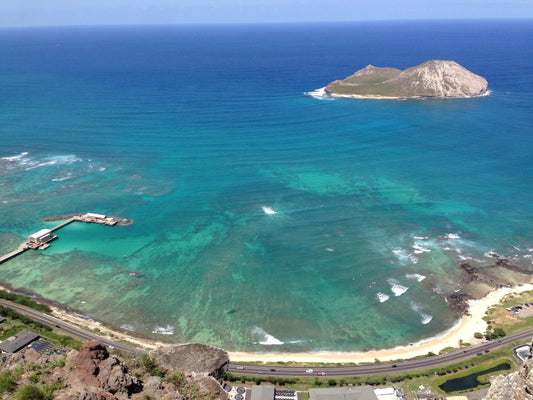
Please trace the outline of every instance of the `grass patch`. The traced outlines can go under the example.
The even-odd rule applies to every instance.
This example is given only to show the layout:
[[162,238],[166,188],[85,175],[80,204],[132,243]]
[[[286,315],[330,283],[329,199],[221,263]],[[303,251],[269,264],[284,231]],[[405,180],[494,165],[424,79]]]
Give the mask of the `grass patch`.
[[528,303],[533,302],[533,291],[527,291],[522,293],[509,295],[504,298],[500,304],[492,307],[487,311],[486,318],[487,323],[492,326],[493,329],[500,328],[508,335],[512,334],[532,328],[533,328],[533,317],[525,318],[520,318],[507,311],[506,308],[521,305],[527,302]]

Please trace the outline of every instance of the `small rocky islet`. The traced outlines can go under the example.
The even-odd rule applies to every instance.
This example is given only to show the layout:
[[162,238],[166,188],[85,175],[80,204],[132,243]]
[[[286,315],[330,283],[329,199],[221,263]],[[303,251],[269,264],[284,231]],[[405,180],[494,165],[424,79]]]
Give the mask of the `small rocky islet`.
[[370,98],[397,99],[420,98],[459,98],[483,96],[487,93],[488,84],[486,79],[471,72],[454,61],[446,60],[429,60],[419,65],[402,70],[394,68],[385,68],[369,65],[343,80],[335,80],[326,86],[325,93],[330,96],[337,97]]

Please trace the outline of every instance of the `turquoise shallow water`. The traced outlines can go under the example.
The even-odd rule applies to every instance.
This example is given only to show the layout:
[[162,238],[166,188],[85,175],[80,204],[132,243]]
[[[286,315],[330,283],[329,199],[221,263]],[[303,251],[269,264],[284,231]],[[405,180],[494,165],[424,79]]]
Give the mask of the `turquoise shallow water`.
[[[492,250],[530,268],[533,254],[532,207],[532,73],[530,68],[532,29],[531,21],[507,22],[375,24],[17,29],[0,31],[2,89],[0,97],[0,251],[6,254],[31,233],[54,224],[41,222],[43,217],[87,211],[134,219],[134,225],[110,227],[74,223],[58,232],[59,238],[46,251],[28,252],[0,266],[0,280],[71,306],[92,318],[170,342],[195,340],[235,350],[264,351],[357,350],[411,343],[451,327],[457,316],[447,308],[446,296],[459,288],[457,264],[463,259],[481,266],[490,263]],[[394,101],[326,100],[304,94],[367,65],[409,67],[430,58],[452,59],[488,79],[492,95],[478,99]]]

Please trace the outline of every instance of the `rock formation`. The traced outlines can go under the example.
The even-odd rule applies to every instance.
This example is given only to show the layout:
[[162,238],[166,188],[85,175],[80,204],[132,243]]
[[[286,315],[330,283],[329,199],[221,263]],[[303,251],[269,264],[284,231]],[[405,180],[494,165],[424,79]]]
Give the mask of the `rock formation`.
[[326,93],[332,96],[364,98],[421,98],[426,97],[447,98],[470,97],[484,95],[487,91],[487,82],[484,78],[473,73],[453,61],[441,60],[431,60],[417,66],[409,68],[403,71],[393,68],[381,68],[370,65],[360,70],[343,80],[337,80],[329,84],[325,89]]
[[13,388],[1,398],[12,398],[17,396],[17,391],[26,386],[47,386],[53,388],[53,398],[60,400],[93,400],[166,399],[181,400],[196,399],[227,400],[228,396],[219,383],[223,376],[228,359],[227,353],[222,350],[198,344],[175,346],[161,349],[149,357],[123,359],[108,353],[104,345],[96,341],[85,342],[79,351],[73,350],[52,355],[40,354],[32,349],[19,353],[1,356],[0,375],[8,374],[14,381]]
[[482,400],[533,400],[533,358],[526,360],[519,370],[508,375],[498,375],[491,384],[489,391],[485,398]]

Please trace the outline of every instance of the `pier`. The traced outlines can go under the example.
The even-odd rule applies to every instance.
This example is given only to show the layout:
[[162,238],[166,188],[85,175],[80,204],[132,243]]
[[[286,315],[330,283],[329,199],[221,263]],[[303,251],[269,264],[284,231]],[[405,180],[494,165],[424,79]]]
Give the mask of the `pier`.
[[51,241],[55,240],[58,237],[52,233],[73,222],[97,223],[98,224],[110,226],[119,225],[128,225],[134,222],[132,220],[106,216],[106,215],[90,213],[84,213],[82,214],[70,214],[66,216],[61,216],[46,218],[43,221],[53,221],[62,220],[64,221],[51,228],[41,230],[29,236],[28,240],[20,244],[17,249],[5,255],[0,257],[0,264],[1,264],[19,255],[28,250],[45,249],[49,246]]

